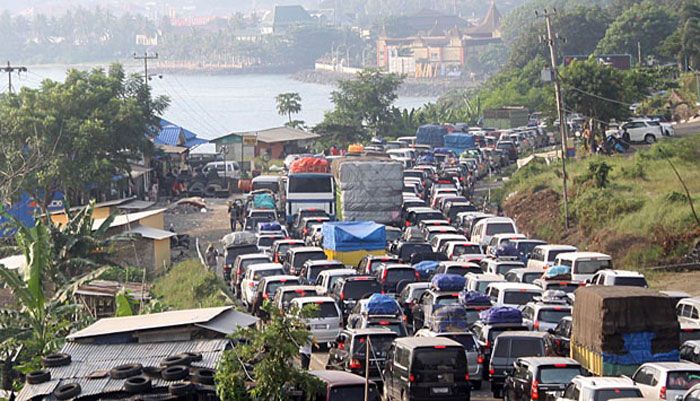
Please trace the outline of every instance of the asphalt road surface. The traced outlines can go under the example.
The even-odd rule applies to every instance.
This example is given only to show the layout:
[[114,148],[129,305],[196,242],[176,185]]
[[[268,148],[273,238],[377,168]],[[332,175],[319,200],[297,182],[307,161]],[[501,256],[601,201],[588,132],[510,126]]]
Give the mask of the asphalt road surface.
[[[471,394],[471,399],[475,400],[502,401],[502,399],[496,399],[492,396],[488,382],[484,382],[481,389],[477,391],[473,390]],[[328,353],[324,351],[318,351],[313,353],[310,368],[312,370],[324,370],[326,363],[328,359]]]

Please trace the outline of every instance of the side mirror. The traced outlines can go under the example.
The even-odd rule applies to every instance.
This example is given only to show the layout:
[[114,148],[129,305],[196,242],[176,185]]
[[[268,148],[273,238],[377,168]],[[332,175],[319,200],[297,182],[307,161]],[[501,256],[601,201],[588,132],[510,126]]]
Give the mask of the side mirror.
[[551,328],[547,330],[548,333],[554,335],[552,334],[556,334],[555,333],[554,329],[551,329]]

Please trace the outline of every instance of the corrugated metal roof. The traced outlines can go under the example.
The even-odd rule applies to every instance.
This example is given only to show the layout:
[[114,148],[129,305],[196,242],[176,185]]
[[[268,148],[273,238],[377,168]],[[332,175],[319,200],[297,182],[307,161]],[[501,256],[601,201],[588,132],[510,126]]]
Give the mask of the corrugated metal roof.
[[[162,208],[160,209],[150,210],[141,212],[131,213],[127,214],[117,215],[110,226],[111,228],[118,227],[129,224],[137,225],[139,220],[153,216],[162,213],[167,209]],[[98,229],[105,219],[98,219],[93,222],[93,230]]]
[[[106,374],[112,368],[124,364],[139,363],[145,366],[159,366],[163,358],[185,352],[194,352],[202,354],[202,361],[196,362],[191,365],[199,367],[215,368],[223,352],[229,344],[229,340],[223,339],[160,343],[148,343],[142,344],[136,343],[107,345],[85,344],[70,342],[63,347],[62,351],[70,355],[72,360],[70,365],[50,369],[52,379],[48,382],[36,385],[25,385],[17,397],[17,401],[23,401],[38,397],[46,399],[53,399],[52,393],[55,388],[62,384],[75,382],[81,385],[81,397],[121,391],[124,384],[124,380],[111,379],[108,375],[101,378],[90,378],[95,372],[100,371]],[[161,379],[154,379],[152,383],[153,387],[166,387],[173,382],[167,382]]]
[[145,238],[157,240],[161,240],[170,238],[177,235],[175,233],[168,231],[141,225],[134,226],[127,232],[131,233],[138,234]]
[[[68,336],[69,340],[113,334],[142,331],[156,329],[197,324],[206,324],[211,322],[215,318],[221,314],[232,309],[231,306],[173,311],[143,315],[125,317],[107,318],[101,319],[84,329]],[[239,318],[242,323],[248,322],[251,316],[237,311],[235,314],[231,314],[231,320]]]
[[284,127],[279,127],[256,131],[244,132],[239,132],[233,133],[211,140],[212,143],[217,143],[233,135],[242,137],[247,136],[256,136],[257,141],[270,144],[268,143],[286,142],[302,140],[311,140],[321,137],[317,134],[294,128],[283,126]]
[[172,123],[164,119],[161,119],[161,125],[160,130],[154,141],[156,144],[173,146],[180,146],[190,148],[209,142],[207,140],[198,138],[196,134],[182,127]]

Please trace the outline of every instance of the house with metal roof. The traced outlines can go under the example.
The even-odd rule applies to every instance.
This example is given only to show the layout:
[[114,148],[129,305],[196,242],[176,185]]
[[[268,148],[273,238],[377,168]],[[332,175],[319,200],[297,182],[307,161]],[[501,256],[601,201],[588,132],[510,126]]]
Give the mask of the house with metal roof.
[[203,144],[208,143],[208,141],[204,139],[198,138],[196,134],[180,126],[161,118],[160,125],[160,130],[154,138],[154,144],[179,147],[190,149]]
[[241,162],[250,160],[254,157],[266,155],[273,159],[283,159],[287,154],[302,153],[305,148],[312,145],[314,140],[320,137],[318,134],[287,126],[282,126],[263,130],[244,132],[234,132],[210,141],[216,145],[217,152],[225,155],[226,159],[233,160]]

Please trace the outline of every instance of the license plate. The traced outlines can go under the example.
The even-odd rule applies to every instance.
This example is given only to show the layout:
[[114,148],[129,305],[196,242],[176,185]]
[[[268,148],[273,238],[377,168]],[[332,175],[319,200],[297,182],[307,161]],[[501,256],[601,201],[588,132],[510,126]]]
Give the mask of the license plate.
[[327,329],[327,325],[323,324],[317,324],[319,325],[314,325],[313,328],[316,329]]
[[431,389],[433,394],[448,394],[449,392],[449,388],[445,387],[435,387]]

